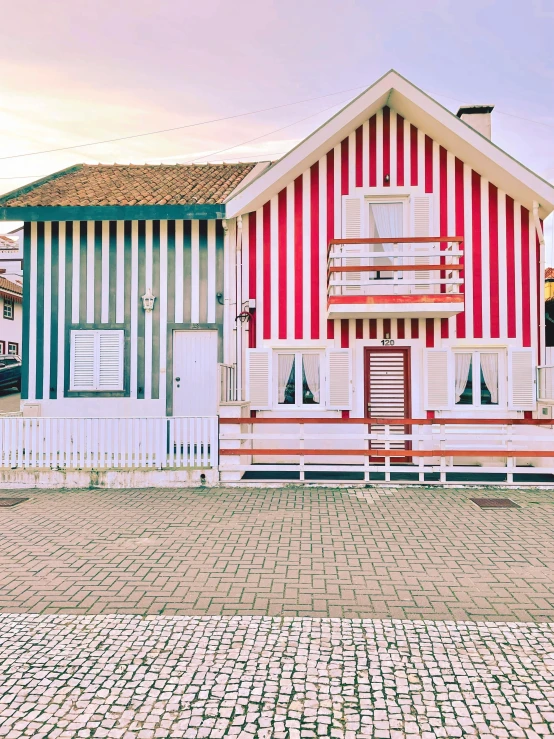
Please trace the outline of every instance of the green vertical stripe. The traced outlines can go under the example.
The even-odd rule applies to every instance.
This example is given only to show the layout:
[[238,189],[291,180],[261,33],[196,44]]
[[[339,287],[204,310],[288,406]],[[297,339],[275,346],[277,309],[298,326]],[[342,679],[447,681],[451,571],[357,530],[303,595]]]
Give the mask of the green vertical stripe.
[[153,223],[153,242],[152,253],[153,257],[152,272],[152,292],[156,297],[152,319],[152,388],[151,395],[152,399],[159,399],[159,379],[160,357],[160,221],[156,219]]
[[191,323],[191,221],[184,221],[183,226],[183,238],[184,242],[183,255],[183,300],[184,304],[183,319],[184,323]]
[[102,233],[103,221],[96,221],[94,224],[94,278],[93,286],[94,296],[94,323],[97,325],[101,323],[102,296],[104,290],[109,290],[109,285],[104,285],[102,281],[103,280],[102,261]]
[[[216,251],[216,293],[224,293],[224,234],[222,222],[217,219],[215,229]],[[216,322],[218,326],[218,361],[223,363],[223,328],[224,306],[219,303],[216,298]],[[237,312],[241,311],[239,307]]]
[[50,339],[50,378],[49,395],[50,399],[56,399],[58,395],[57,379],[58,361],[58,307],[59,299],[58,295],[59,279],[59,222],[52,223],[51,242],[51,298]]
[[35,395],[36,399],[43,399],[43,376],[44,354],[44,241],[45,223],[40,221],[37,225],[37,276],[36,299],[36,315],[31,318],[35,321],[36,329],[36,364]]
[[65,258],[65,318],[64,325],[65,334],[64,371],[63,394],[66,395],[69,389],[70,381],[70,353],[71,349],[70,342],[70,332],[69,328],[72,322],[72,294],[73,272],[73,222],[69,221],[66,225]]
[[24,223],[23,250],[23,315],[22,338],[22,367],[21,396],[24,400],[28,399],[29,373],[29,340],[30,318],[30,295],[31,265],[30,253],[31,247],[31,223]]
[[167,319],[168,323],[175,323],[175,221],[168,221],[167,230],[167,285],[165,289],[167,290]]
[[116,323],[117,286],[117,221],[109,221],[109,269],[108,284],[107,288],[109,292],[109,301],[108,320],[111,325]]
[[207,237],[207,221],[202,219],[199,223],[199,275],[192,278],[198,279],[199,289],[199,323],[207,323],[207,312],[208,294],[207,290],[208,272],[208,260]]
[[78,323],[81,324],[86,323],[87,319],[87,294],[88,290],[87,279],[87,221],[81,221],[79,225],[80,231],[80,270],[79,283],[80,287],[79,304],[79,314]]
[[137,333],[137,398],[144,399],[145,369],[145,317],[141,297],[146,292],[145,277],[145,221],[138,221],[138,294],[137,298],[138,308]]

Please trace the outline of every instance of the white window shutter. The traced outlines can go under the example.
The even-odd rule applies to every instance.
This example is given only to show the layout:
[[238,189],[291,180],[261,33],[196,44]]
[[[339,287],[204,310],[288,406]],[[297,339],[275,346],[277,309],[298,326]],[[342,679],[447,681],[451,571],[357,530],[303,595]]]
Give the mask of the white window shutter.
[[[416,237],[427,237],[431,235],[430,231],[432,222],[431,201],[430,195],[418,195],[413,197],[411,202],[412,226],[412,234]],[[414,291],[426,293],[430,291],[430,271],[424,270],[416,270],[414,279],[419,283],[414,286]],[[430,258],[427,256],[417,256],[418,252],[422,253],[428,252],[434,245],[430,243],[416,244],[414,246],[414,263],[417,265],[423,265],[430,264]]]
[[509,350],[508,361],[508,376],[509,408],[515,410],[534,410],[536,406],[535,379],[535,370],[533,349],[513,349]]
[[443,349],[425,349],[424,383],[425,391],[424,406],[426,410],[446,410],[451,407],[452,389],[451,354],[449,350]]
[[265,410],[271,408],[271,355],[269,350],[261,349],[248,349],[246,354],[247,364],[247,399],[250,400],[250,406],[252,410]]
[[97,388],[102,391],[117,390],[123,390],[123,367],[124,345],[124,331],[105,330],[107,331],[98,331],[98,373]]
[[[362,209],[363,199],[359,197],[343,197],[343,238],[350,239],[358,239],[362,237]],[[361,266],[361,260],[360,256],[361,250],[361,245],[350,245],[346,244],[342,246],[342,251],[345,256],[351,254],[357,256],[347,257],[343,260],[343,266]],[[347,272],[345,273],[339,273],[343,281],[353,283],[350,285],[345,285],[344,292],[351,293],[360,292],[361,272]]]
[[352,408],[352,367],[351,350],[347,349],[327,349],[327,374],[328,396],[328,408],[335,410],[347,410]]
[[91,390],[95,389],[96,345],[95,336],[96,332],[91,330],[84,331],[71,331],[70,390]]

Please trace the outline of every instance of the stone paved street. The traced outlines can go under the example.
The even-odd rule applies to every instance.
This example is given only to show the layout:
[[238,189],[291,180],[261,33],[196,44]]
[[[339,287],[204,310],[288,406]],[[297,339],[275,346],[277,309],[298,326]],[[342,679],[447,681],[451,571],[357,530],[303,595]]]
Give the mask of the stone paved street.
[[239,489],[28,491],[29,501],[12,508],[0,508],[0,611],[52,613],[122,613],[180,615],[246,615],[421,618],[455,620],[554,621],[554,491],[536,490],[507,491],[521,509],[481,511],[469,498],[507,495],[505,490],[418,488],[293,488]]

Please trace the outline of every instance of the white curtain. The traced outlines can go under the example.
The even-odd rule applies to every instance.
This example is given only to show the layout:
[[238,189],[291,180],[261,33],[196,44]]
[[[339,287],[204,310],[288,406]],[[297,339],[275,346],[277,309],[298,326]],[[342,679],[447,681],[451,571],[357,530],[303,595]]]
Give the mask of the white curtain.
[[491,404],[498,404],[498,355],[495,353],[481,353],[480,356],[482,373],[486,385],[491,395]]
[[295,354],[278,354],[278,403],[283,404],[285,401],[285,392],[293,367],[295,358]]
[[459,403],[462,395],[467,385],[472,358],[472,354],[468,353],[457,353],[455,356],[455,391],[456,403]]
[[[403,236],[403,203],[370,203],[370,209],[374,219],[375,229],[374,237],[391,238]],[[385,252],[392,252],[394,245],[390,243],[382,245]]]
[[309,389],[313,396],[314,403],[320,403],[320,357],[315,354],[303,354],[303,366],[306,382]]

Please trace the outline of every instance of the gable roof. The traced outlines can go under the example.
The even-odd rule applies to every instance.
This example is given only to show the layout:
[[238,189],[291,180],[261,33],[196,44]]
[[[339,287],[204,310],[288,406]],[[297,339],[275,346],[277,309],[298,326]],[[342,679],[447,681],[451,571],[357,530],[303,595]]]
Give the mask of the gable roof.
[[279,160],[231,195],[226,202],[227,217],[233,217],[256,209],[297,177],[386,104],[441,144],[485,177],[499,186],[531,210],[534,201],[539,203],[539,216],[544,219],[554,208],[554,187],[512,157],[395,71],[391,70]]
[[13,299],[17,302],[21,302],[21,298],[23,291],[22,285],[11,281],[4,277],[0,275],[0,296],[5,296]]

